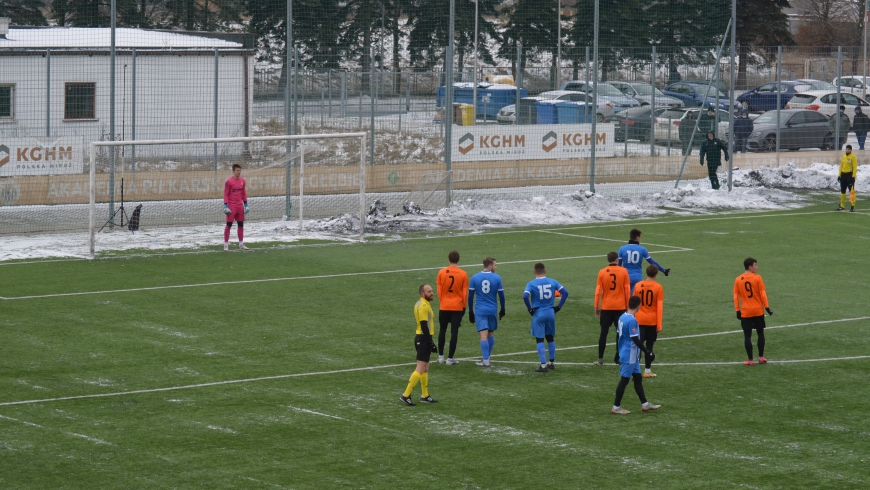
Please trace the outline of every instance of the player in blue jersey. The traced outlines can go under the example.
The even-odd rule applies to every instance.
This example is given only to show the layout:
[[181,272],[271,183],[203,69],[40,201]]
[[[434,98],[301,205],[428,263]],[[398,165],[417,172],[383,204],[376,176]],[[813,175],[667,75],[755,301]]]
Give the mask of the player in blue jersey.
[[[531,335],[535,337],[537,344],[537,349],[541,366],[535,371],[545,373],[556,368],[554,365],[556,348],[555,343],[555,313],[560,311],[568,296],[568,291],[555,280],[546,277],[546,270],[543,263],[535,263],[534,268],[534,274],[536,278],[528,283],[523,294],[523,300],[529,312],[532,316],[531,327]],[[554,306],[554,295],[557,290],[561,293],[561,299],[558,305]],[[545,339],[547,343],[547,349],[549,353],[549,364],[547,360],[544,345]]]
[[642,412],[660,409],[660,405],[651,404],[645,396],[642,384],[643,379],[640,368],[640,352],[644,353],[649,361],[655,360],[654,354],[644,346],[640,339],[640,329],[635,316],[641,304],[641,298],[637,296],[630,296],[627,312],[619,318],[617,330],[617,345],[620,361],[620,381],[617,387],[614,404],[611,413],[623,415],[631,412],[621,407],[621,401],[629,381],[633,380],[635,390],[642,404]]
[[[476,362],[477,366],[490,367],[490,358],[495,341],[493,332],[498,328],[498,323],[505,315],[505,299],[503,286],[500,276],[495,273],[497,266],[495,258],[488,257],[483,260],[484,270],[472,276],[469,284],[468,297],[469,319],[472,324],[476,324],[480,339],[480,344],[482,355],[482,361]],[[498,309],[497,297],[502,307]],[[475,311],[475,297],[477,297],[477,307]]]
[[646,248],[640,245],[641,231],[633,228],[630,232],[630,239],[628,244],[622,246],[618,251],[619,265],[627,269],[630,281],[630,293],[634,294],[635,285],[643,279],[643,260],[645,259],[648,263],[657,267],[667,277],[671,269],[665,269],[652,258]]

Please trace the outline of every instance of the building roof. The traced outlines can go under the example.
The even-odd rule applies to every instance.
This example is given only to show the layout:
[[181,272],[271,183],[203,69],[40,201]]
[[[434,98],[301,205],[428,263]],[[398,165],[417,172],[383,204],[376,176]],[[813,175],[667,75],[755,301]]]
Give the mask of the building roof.
[[[50,27],[48,28],[24,29],[10,28],[5,40],[0,37],[0,48],[29,48],[76,49],[84,48],[93,49],[108,49],[111,45],[111,28]],[[203,49],[243,49],[243,44],[213,38],[184,34],[152,31],[132,28],[116,28],[115,48],[186,49],[196,48]]]

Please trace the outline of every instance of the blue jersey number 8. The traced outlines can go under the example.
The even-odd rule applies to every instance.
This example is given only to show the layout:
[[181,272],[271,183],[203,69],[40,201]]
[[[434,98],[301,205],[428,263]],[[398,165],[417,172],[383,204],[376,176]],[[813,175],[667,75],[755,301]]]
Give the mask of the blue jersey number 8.
[[487,294],[490,292],[490,282],[487,280],[485,280],[481,282],[481,289],[482,293]]

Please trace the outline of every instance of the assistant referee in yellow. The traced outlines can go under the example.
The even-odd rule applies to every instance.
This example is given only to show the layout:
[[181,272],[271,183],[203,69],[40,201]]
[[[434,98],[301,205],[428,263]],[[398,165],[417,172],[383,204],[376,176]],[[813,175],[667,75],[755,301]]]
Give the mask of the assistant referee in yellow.
[[845,153],[842,157],[838,173],[838,180],[841,191],[840,204],[836,211],[844,210],[847,190],[850,194],[849,198],[851,205],[851,212],[855,211],[856,198],[855,187],[855,182],[857,173],[858,161],[857,157],[853,154],[851,145],[846,145],[845,149]]
[[434,298],[434,292],[431,286],[426,283],[419,287],[420,298],[414,307],[414,315],[416,323],[416,334],[414,340],[417,364],[415,371],[412,373],[405,391],[400,397],[401,402],[409,406],[416,405],[410,397],[415,386],[420,383],[422,391],[420,403],[438,403],[430,395],[428,389],[428,374],[431,354],[437,352],[437,347],[433,340],[434,326],[433,322],[434,316],[430,303]]

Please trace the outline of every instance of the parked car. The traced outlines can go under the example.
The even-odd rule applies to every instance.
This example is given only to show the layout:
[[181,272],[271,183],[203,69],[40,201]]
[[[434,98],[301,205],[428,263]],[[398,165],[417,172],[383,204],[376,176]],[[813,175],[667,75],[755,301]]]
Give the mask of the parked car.
[[[696,79],[689,79],[685,80],[682,80],[683,83],[687,83],[697,85],[702,85],[705,87],[712,84],[710,80]],[[720,92],[727,95],[728,93],[728,88],[721,79],[711,85],[717,88]]]
[[653,88],[651,84],[640,82],[631,82],[615,81],[609,83],[621,91],[625,95],[638,101],[642,106],[651,104],[654,98],[656,107],[682,107],[684,103],[680,100],[666,95],[657,88]]
[[807,85],[809,88],[798,88],[798,92],[803,92],[813,90],[829,90],[836,91],[836,86],[828,82],[820,80],[814,79],[798,79],[797,81]]
[[[567,90],[552,91],[544,92],[535,97],[541,100],[565,100],[583,103],[592,103],[592,96],[582,92]],[[503,124],[515,124],[515,105],[504,106],[498,113],[496,118],[498,123]],[[603,122],[611,118],[615,113],[612,106],[599,101],[598,108],[596,115],[598,122]]]
[[862,75],[851,75],[840,78],[834,78],[833,83],[836,91],[836,87],[839,83],[841,92],[846,92],[861,95],[865,93],[870,93],[867,83],[870,83],[870,76],[868,76],[866,80]]
[[857,106],[865,107],[870,106],[867,101],[857,96],[850,93],[840,93],[840,104],[836,103],[837,99],[837,91],[810,91],[799,93],[794,95],[786,107],[790,109],[804,109],[817,111],[829,118],[836,113],[839,105],[844,105],[846,108],[846,113],[851,122],[854,116],[854,108]]
[[795,94],[801,91],[810,90],[808,84],[798,81],[783,81],[778,83],[776,82],[767,83],[746,92],[737,97],[736,101],[742,104],[743,107],[751,111],[762,112],[776,109],[777,98],[779,95],[780,103],[780,109],[783,109]]
[[665,94],[676,98],[682,101],[685,107],[701,107],[718,106],[719,108],[727,110],[729,106],[729,102],[728,97],[714,87],[709,87],[705,85],[681,82],[670,85],[663,90]]
[[[668,141],[668,124],[672,125],[670,132],[670,141],[674,143],[679,143],[679,127],[684,124],[695,125],[698,116],[703,111],[697,107],[693,109],[672,109],[665,113],[660,114],[656,120],[654,133],[657,140]],[[718,121],[717,125],[718,129],[717,133],[722,140],[727,140],[728,129],[729,125],[729,115],[727,111],[723,110],[717,110],[717,117]],[[693,146],[699,146],[706,135],[696,133],[693,139]],[[676,114],[680,117],[675,119]]]
[[[640,103],[635,99],[628,97],[614,86],[604,82],[598,82],[598,96],[599,102],[609,103],[615,112],[620,112],[629,108],[640,106]],[[593,83],[591,82],[587,85],[585,81],[566,81],[560,86],[560,90],[567,90],[583,92],[589,94],[593,94]]]
[[[803,109],[780,110],[780,149],[797,150],[804,148],[812,148],[829,149],[833,147],[832,135],[828,128],[828,118],[816,111]],[[758,116],[753,122],[754,128],[747,141],[747,150],[752,151],[771,152],[776,150],[777,114],[774,110]]]
[[[647,104],[640,107],[629,109],[618,114],[613,120],[615,124],[615,133],[614,137],[616,141],[625,141],[626,137],[626,133],[629,140],[649,141],[652,133],[652,117],[653,111],[651,105]],[[655,109],[654,115],[662,114],[669,109],[664,107]]]

